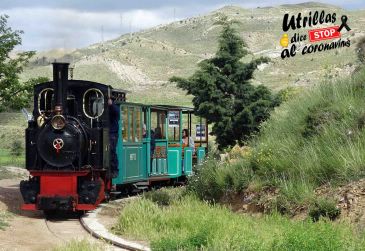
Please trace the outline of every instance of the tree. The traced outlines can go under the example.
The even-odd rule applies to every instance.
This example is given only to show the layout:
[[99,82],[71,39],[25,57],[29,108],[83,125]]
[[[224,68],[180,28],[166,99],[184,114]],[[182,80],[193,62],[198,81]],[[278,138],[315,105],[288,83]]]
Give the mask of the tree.
[[19,53],[15,56],[11,56],[10,53],[14,50],[15,46],[20,45],[22,40],[20,35],[24,32],[18,30],[14,31],[9,27],[7,22],[8,16],[6,15],[0,15],[0,111],[8,109],[17,109],[29,105],[29,101],[32,96],[32,88],[35,83],[39,83],[47,79],[42,77],[41,78],[31,79],[22,83],[19,78],[19,74],[23,71],[23,67],[29,62],[29,60],[35,53],[34,51],[30,51]]
[[213,123],[212,134],[216,135],[216,139],[219,149],[239,143],[243,144],[250,134],[258,130],[260,123],[269,117],[270,112],[273,108],[275,104],[275,99],[269,89],[261,85],[256,87],[250,84],[254,72],[259,64],[268,62],[267,58],[261,58],[254,59],[247,63],[244,63],[240,60],[247,55],[246,45],[237,33],[233,26],[235,22],[230,21],[224,16],[219,22],[223,27],[222,31],[219,37],[219,45],[215,57],[203,61],[198,64],[199,68],[192,76],[188,78],[173,77],[169,80],[176,83],[178,87],[187,91],[187,94],[193,95],[193,102],[195,114],[206,118],[208,123]]

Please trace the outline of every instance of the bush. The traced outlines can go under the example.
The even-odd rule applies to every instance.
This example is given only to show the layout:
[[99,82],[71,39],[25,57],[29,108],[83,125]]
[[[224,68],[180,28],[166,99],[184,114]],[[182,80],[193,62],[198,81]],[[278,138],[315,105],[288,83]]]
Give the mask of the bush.
[[158,191],[153,191],[145,193],[143,194],[144,198],[148,199],[157,204],[161,206],[166,206],[170,204],[170,200],[171,200],[169,195],[166,191],[162,190],[156,190]]
[[308,114],[305,119],[305,127],[302,133],[303,137],[308,137],[320,134],[321,132],[326,126],[328,124],[341,119],[341,117],[338,111],[334,110],[334,108],[332,107],[328,107],[327,104],[323,104],[324,107],[311,107],[309,110]]
[[186,192],[185,188],[180,187],[178,188],[170,188],[168,189],[164,188],[157,190],[150,191],[143,194],[144,198],[156,203],[160,206],[168,206],[172,200],[177,200],[181,198],[185,193]]
[[315,222],[316,222],[322,217],[328,218],[333,221],[334,220],[340,215],[341,211],[337,206],[334,200],[327,199],[323,198],[321,198],[317,200],[310,206],[309,213],[308,213],[311,219]]
[[16,140],[12,143],[11,148],[11,152],[10,152],[12,156],[16,156],[17,157],[21,156],[24,151],[23,146],[22,148],[22,144],[20,140]]
[[193,176],[189,178],[187,186],[187,190],[192,192],[196,194],[200,198],[204,200],[212,201],[216,201],[220,199],[224,192],[224,188],[222,184],[218,181],[218,177],[217,172],[219,164],[217,160],[213,159],[209,159],[203,163],[197,170]]
[[218,159],[208,156],[207,160],[201,165],[197,169],[194,175],[188,179],[187,190],[196,194],[200,199],[213,202],[217,202],[225,195],[232,192],[240,191],[248,186],[249,180],[251,180],[253,173],[247,166],[249,165],[242,159],[232,164],[220,162]]

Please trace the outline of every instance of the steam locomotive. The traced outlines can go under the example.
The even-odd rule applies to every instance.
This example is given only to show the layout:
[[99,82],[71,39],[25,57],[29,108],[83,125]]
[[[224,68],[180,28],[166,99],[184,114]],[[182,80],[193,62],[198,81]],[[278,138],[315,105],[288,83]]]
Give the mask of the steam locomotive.
[[[69,63],[53,63],[53,81],[38,84],[34,88],[34,109],[25,133],[26,147],[26,167],[30,174],[29,179],[21,181],[20,189],[24,202],[22,210],[39,210],[50,211],[55,210],[78,211],[93,210],[103,201],[109,198],[112,186],[116,185],[118,191],[128,192],[134,189],[148,188],[156,184],[160,185],[169,184],[183,180],[192,173],[192,165],[201,163],[204,158],[208,141],[208,127],[199,120],[196,129],[192,127],[193,109],[185,107],[156,105],[146,105],[126,102],[126,91],[113,88],[107,85],[89,81],[68,79]],[[118,177],[112,177],[110,158],[109,131],[109,111],[108,100],[112,96],[120,109],[119,132],[117,151],[119,172]],[[190,134],[196,132],[195,147],[183,145],[182,126],[188,127]],[[158,139],[153,132],[158,129],[160,134]]]

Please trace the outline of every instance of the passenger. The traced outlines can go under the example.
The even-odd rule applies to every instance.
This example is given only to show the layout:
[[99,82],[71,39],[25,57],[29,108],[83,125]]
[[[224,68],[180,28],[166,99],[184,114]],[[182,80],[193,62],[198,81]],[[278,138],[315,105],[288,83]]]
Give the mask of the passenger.
[[188,129],[183,129],[182,133],[183,147],[190,147],[195,148],[195,146],[193,138],[189,136],[189,134]]
[[155,134],[155,139],[162,139],[162,134],[161,127],[157,127],[156,129],[155,127],[155,133],[154,136]]
[[143,124],[142,132],[142,136],[143,138],[147,138],[147,129],[145,124]]
[[119,126],[118,124],[120,117],[120,113],[119,106],[114,103],[115,99],[116,98],[112,97],[108,99],[109,113],[109,133],[110,155],[110,163],[111,177],[114,178],[118,177],[119,170],[118,167],[118,160],[116,150],[118,139]]
[[153,130],[151,130],[151,137],[150,150],[152,155],[154,154],[155,146],[156,145],[155,142],[155,134]]

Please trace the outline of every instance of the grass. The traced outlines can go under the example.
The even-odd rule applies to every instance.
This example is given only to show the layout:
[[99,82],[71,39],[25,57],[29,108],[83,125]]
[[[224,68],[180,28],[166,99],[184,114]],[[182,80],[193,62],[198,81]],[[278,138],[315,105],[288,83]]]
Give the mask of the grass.
[[84,239],[82,240],[72,240],[66,244],[61,246],[59,246],[53,249],[53,251],[99,251],[106,250],[99,244],[91,243],[88,241]]
[[[25,157],[23,152],[23,154],[19,156],[15,156],[11,154],[9,149],[0,149],[0,167],[3,166],[9,166],[24,167],[25,165]],[[0,174],[0,179],[2,175],[3,174]]]
[[0,230],[5,230],[5,229],[8,225],[8,224],[7,220],[11,217],[10,213],[9,213],[5,211],[0,211]]
[[322,219],[315,224],[311,220],[299,221],[294,221],[277,214],[265,215],[261,217],[256,217],[235,214],[225,207],[204,202],[191,195],[187,195],[171,200],[168,206],[161,206],[149,199],[143,198],[132,201],[123,208],[117,224],[114,228],[115,233],[134,239],[150,241],[152,250],[359,250],[364,249],[364,239],[362,233],[357,233],[348,225],[344,223],[332,223]]

